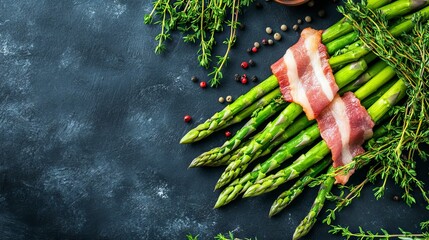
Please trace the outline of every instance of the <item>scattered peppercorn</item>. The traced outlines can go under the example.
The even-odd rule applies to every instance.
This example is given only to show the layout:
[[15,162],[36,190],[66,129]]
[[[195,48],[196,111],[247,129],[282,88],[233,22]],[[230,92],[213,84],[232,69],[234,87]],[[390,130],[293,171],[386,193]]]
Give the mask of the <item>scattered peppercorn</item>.
[[252,50],[253,54],[254,53],[258,52],[258,48],[257,47],[253,47]]
[[269,45],[273,45],[274,43],[272,39],[268,39],[268,43]]
[[255,63],[251,58],[248,62],[250,66],[255,66]]
[[263,8],[263,5],[259,2],[258,1],[255,5],[256,8],[261,9]]
[[265,29],[267,34],[271,34],[272,32],[272,28],[270,27],[266,27],[266,29]]
[[278,41],[281,40],[282,36],[278,33],[275,33],[274,36],[274,40]]
[[192,118],[190,115],[185,115],[184,117],[184,121],[187,123],[191,122]]
[[248,63],[247,62],[243,62],[242,61],[241,66],[243,69],[247,69],[248,67]]
[[247,48],[246,52],[247,50],[247,53],[252,53],[251,48]]
[[267,45],[268,43],[267,39],[263,38],[265,39],[262,39],[262,43],[263,45]]
[[235,74],[234,77],[235,81],[238,81],[236,82],[240,81],[241,77],[239,74]]
[[220,103],[224,103],[225,99],[223,97],[219,97],[218,102]]
[[259,48],[260,47],[260,43],[258,42],[254,42],[254,47]]
[[335,0],[332,0],[333,3],[337,3],[339,1]]
[[227,138],[231,137],[232,133],[230,131],[226,131],[225,134],[225,135]]
[[201,81],[203,82],[200,82],[200,87],[202,88],[206,88],[207,87],[207,83],[205,81]]
[[257,82],[258,80],[257,76],[253,75],[255,76],[252,76],[251,80],[254,82]]
[[310,7],[313,7],[314,5],[314,1],[309,1],[307,5]]
[[265,2],[270,2],[272,0],[265,0]]
[[246,24],[240,23],[239,26],[240,30],[244,30],[246,26],[244,25]]
[[232,102],[232,96],[228,95],[226,98],[227,103],[228,102]]
[[393,197],[394,202],[395,201],[399,201],[400,200],[399,196],[395,195]]
[[282,31],[287,31],[288,28],[286,24],[282,24],[280,28]]
[[243,75],[241,78],[241,83],[243,84],[247,84],[248,80],[247,76],[248,75],[244,74]]
[[299,27],[296,23],[294,26],[293,24],[293,29],[294,31],[298,31]]
[[306,22],[309,23],[313,20],[312,19],[310,16],[306,16],[305,19]]
[[319,10],[318,12],[318,16],[322,18],[326,16],[326,14],[325,10],[321,9],[323,10]]
[[196,82],[198,81],[198,78],[196,76],[192,76],[191,79],[191,81]]
[[297,22],[298,24],[302,24],[302,19],[298,19]]

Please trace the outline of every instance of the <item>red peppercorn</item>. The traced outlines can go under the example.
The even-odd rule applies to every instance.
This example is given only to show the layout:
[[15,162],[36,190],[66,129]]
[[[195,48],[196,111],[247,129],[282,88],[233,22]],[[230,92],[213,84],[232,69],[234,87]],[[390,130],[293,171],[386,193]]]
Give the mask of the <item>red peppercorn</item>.
[[189,123],[192,119],[193,118],[189,115],[185,115],[184,117],[184,121],[187,123]]
[[248,80],[247,76],[244,74],[241,78],[241,83],[243,84],[247,84]]
[[207,83],[205,81],[201,81],[203,82],[200,82],[200,87],[202,88],[206,88],[207,87]]
[[241,66],[243,69],[247,69],[248,67],[248,63],[247,62],[243,62],[242,61]]
[[253,47],[252,50],[253,54],[254,53],[258,52],[258,48],[257,47]]
[[226,131],[225,134],[226,137],[229,137],[233,134],[229,131]]

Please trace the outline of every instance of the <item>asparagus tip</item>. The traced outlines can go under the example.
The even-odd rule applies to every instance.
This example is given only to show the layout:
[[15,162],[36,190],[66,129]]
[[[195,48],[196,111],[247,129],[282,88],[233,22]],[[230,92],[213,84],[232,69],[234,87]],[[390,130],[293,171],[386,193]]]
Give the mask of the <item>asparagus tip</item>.
[[181,138],[180,143],[181,144],[187,144],[195,142],[198,136],[198,131],[194,131],[192,130],[190,131],[189,131],[186,135]]

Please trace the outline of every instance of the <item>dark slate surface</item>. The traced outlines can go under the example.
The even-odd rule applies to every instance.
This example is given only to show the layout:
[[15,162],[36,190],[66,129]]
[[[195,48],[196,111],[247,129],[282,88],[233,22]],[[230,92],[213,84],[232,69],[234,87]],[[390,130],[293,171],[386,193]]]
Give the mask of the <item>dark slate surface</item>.
[[[191,128],[225,106],[216,102],[219,96],[231,95],[235,98],[252,87],[253,83],[243,86],[231,80],[235,72],[244,73],[238,63],[250,59],[244,49],[266,36],[264,26],[270,26],[277,31],[282,23],[292,25],[298,17],[314,16],[313,28],[325,28],[339,18],[331,1],[322,1],[317,8],[288,8],[263,1],[264,10],[257,10],[253,5],[246,10],[241,20],[247,26],[245,31],[239,31],[239,40],[231,55],[231,63],[224,73],[226,78],[220,88],[203,90],[189,80],[193,74],[205,80],[207,72],[197,66],[195,46],[184,44],[176,34],[169,44],[167,53],[160,56],[153,54],[155,43],[153,39],[160,29],[156,26],[143,25],[143,15],[151,10],[151,1],[125,0],[109,0],[31,1],[1,0],[0,7],[0,229],[1,239],[184,239],[187,234],[198,234],[203,239],[211,239],[216,233],[234,231],[240,237],[257,237],[261,239],[288,239],[299,222],[305,215],[316,192],[315,188],[308,191],[286,211],[272,219],[267,218],[269,207],[279,192],[256,198],[237,201],[219,210],[212,209],[219,192],[211,191],[222,169],[186,169],[192,158],[224,141],[222,134],[216,134],[201,143],[183,146],[178,144],[180,137]],[[407,208],[403,203],[391,201],[391,196],[402,193],[390,184],[385,198],[375,201],[369,187],[364,191],[361,198],[340,215],[336,224],[350,225],[352,230],[359,226],[373,230],[381,228],[395,230],[397,225],[414,232],[418,229],[418,222],[428,217],[422,204]],[[269,67],[297,38],[298,34],[290,30],[283,34],[283,40],[270,48],[264,48],[252,57],[257,65],[245,72],[263,79],[270,75]],[[335,239],[327,233],[328,227],[318,223],[307,239]],[[315,13],[318,8],[325,8],[328,13],[325,19],[319,19]],[[185,114],[193,115],[194,122],[188,125],[181,120]],[[354,182],[358,183],[362,177],[357,174]]]

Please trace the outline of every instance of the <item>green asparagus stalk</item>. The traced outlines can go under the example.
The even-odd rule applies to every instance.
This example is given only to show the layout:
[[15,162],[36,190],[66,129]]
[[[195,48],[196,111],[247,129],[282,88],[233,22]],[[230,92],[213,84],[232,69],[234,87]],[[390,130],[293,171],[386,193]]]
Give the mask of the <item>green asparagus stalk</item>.
[[221,111],[216,113],[210,118],[205,122],[199,125],[195,128],[189,131],[180,141],[180,143],[190,143],[195,142],[204,138],[208,136],[212,133],[220,128],[228,122],[233,116],[259,99],[276,88],[278,87],[278,82],[275,76],[272,75],[267,79],[256,86],[249,91],[238,98],[232,103],[227,106]]
[[269,118],[279,111],[287,106],[286,102],[280,98],[276,98],[269,104],[264,108],[254,114],[250,120],[229,140],[224,143],[221,147],[213,148],[212,150],[205,152],[199,156],[194,159],[191,163],[189,167],[208,166],[217,166],[216,162],[224,156],[230,152],[238,147],[242,141],[244,139],[254,132],[257,128]]
[[241,111],[236,115],[228,122],[227,122],[223,128],[230,126],[237,123],[241,122],[245,119],[254,115],[267,106],[273,103],[274,102],[278,104],[283,104],[284,102],[279,88],[277,88],[270,93],[266,95],[248,107],[247,107]]
[[[424,1],[414,0],[401,0],[390,3],[392,1],[383,0],[378,1],[368,1],[367,7],[371,9],[377,9],[387,18],[385,19],[390,19],[401,16],[421,7],[423,7]],[[324,31],[322,37],[322,41],[326,44],[339,39],[353,31],[353,27],[347,19],[344,18],[339,21]]]
[[270,218],[271,217],[283,210],[285,208],[295,199],[301,194],[306,186],[321,172],[328,166],[332,164],[332,160],[329,158],[325,158],[324,160],[312,167],[297,181],[295,183],[292,187],[280,194],[271,207],[269,214]]
[[[270,175],[257,181],[247,189],[248,190],[244,193],[244,197],[248,197],[260,195],[260,194],[274,190],[280,185],[296,177],[301,173],[324,158],[330,151],[325,141],[323,139],[306,153],[302,155],[289,166],[277,172],[276,174]],[[368,109],[368,113],[376,124],[389,109],[405,96],[406,86],[403,80],[399,79],[385,94]]]
[[311,229],[315,223],[317,219],[316,219],[320,212],[323,207],[327,194],[330,193],[335,181],[334,177],[330,176],[333,172],[335,168],[331,167],[326,175],[328,175],[324,182],[321,185],[317,196],[308,214],[302,221],[295,230],[293,237],[293,240],[299,239],[307,234]]
[[[371,49],[359,40],[355,45],[356,47],[347,52],[341,54],[330,58],[329,62],[332,68],[335,68],[344,64],[345,63],[353,62],[369,53]],[[429,1],[424,0],[420,6],[427,6],[413,14],[404,18],[404,20],[390,28],[389,31],[392,35],[392,36],[396,37],[405,32],[411,31],[415,24],[413,17],[420,14],[422,20],[429,20],[429,14]]]
[[346,92],[350,91],[354,91],[374,77],[377,74],[387,66],[387,65],[388,64],[383,61],[379,61],[374,64],[375,65],[370,66],[366,72],[361,75],[354,81],[350,83],[346,86],[340,89],[339,92],[340,96]]

